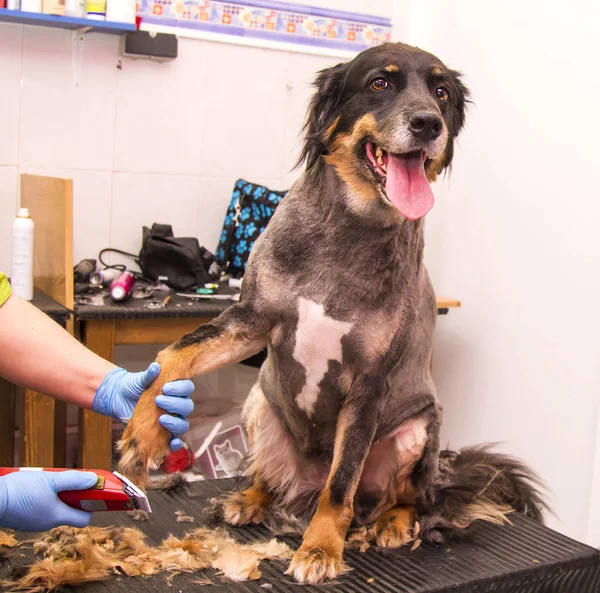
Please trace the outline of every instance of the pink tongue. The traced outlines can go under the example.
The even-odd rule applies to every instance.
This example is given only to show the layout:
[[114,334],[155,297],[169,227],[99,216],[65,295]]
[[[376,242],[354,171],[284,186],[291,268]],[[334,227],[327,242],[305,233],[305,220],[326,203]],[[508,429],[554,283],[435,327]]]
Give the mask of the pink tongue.
[[434,196],[425,174],[423,159],[420,153],[415,156],[405,157],[388,153],[387,174],[385,190],[388,197],[400,212],[410,220],[416,220],[426,215],[434,205]]

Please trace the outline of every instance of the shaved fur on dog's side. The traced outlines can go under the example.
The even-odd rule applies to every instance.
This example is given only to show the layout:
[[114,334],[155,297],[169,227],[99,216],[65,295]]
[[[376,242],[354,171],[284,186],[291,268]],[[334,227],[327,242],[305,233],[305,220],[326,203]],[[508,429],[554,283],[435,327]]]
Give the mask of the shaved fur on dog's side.
[[[249,489],[232,495],[223,505],[223,515],[233,526],[264,521],[279,514],[315,511],[288,571],[300,583],[317,583],[345,572],[343,553],[347,530],[354,521],[382,546],[399,546],[413,539],[417,520],[421,537],[436,540],[446,529],[465,529],[474,519],[502,520],[509,510],[541,505],[526,471],[482,449],[483,463],[468,466],[463,455],[447,461],[449,476],[440,468],[439,441],[442,412],[429,370],[437,312],[435,294],[424,264],[424,217],[434,204],[429,183],[452,164],[455,140],[464,125],[468,92],[459,74],[430,53],[402,44],[383,44],[318,74],[304,129],[305,139],[299,161],[306,168],[278,207],[266,230],[254,245],[245,273],[240,302],[159,354],[162,373],[141,399],[119,445],[123,470],[138,480],[168,452],[170,434],[160,427],[154,398],[168,380],[187,378],[244,359],[267,347],[268,355],[244,407],[243,417],[250,445]],[[461,478],[453,490],[452,476]]]

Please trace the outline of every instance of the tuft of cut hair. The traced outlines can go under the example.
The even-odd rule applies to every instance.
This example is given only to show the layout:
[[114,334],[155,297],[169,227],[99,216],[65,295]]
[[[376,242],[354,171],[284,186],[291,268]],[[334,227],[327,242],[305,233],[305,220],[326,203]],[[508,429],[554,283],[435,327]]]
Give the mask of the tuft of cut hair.
[[17,579],[0,583],[7,592],[17,592],[36,593],[40,591],[52,591],[64,586],[76,586],[87,582],[102,581],[119,574],[131,577],[142,577],[162,573],[167,573],[167,584],[176,574],[196,572],[212,567],[218,569],[229,580],[241,581],[260,577],[259,563],[263,560],[288,559],[293,551],[285,544],[274,539],[250,544],[242,544],[232,539],[225,529],[198,528],[179,538],[170,535],[157,548],[148,544],[143,533],[134,528],[107,528],[89,527],[81,529],[61,527],[44,534],[43,538],[34,544],[34,551],[42,558],[29,568],[28,572]]
[[163,478],[150,482],[147,486],[146,490],[158,490],[166,493],[170,495],[184,491],[186,491],[190,483],[179,471],[172,474],[169,474]]
[[5,547],[10,548],[19,546],[19,542],[16,539],[13,534],[4,531],[0,531],[0,547]]

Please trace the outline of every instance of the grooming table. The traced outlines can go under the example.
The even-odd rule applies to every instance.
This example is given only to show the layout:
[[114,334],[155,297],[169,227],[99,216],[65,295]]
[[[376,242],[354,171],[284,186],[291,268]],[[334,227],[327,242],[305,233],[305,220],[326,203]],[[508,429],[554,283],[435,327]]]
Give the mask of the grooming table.
[[[82,593],[118,592],[123,593],[156,593],[169,590],[175,593],[185,593],[198,590],[208,593],[251,592],[296,593],[439,593],[443,592],[474,593],[593,593],[600,591],[600,554],[597,550],[563,536],[524,517],[512,516],[512,525],[499,526],[478,522],[471,527],[469,540],[435,548],[424,544],[413,552],[407,547],[396,550],[379,550],[371,548],[365,552],[346,551],[345,558],[353,570],[342,576],[334,583],[318,586],[299,586],[284,574],[285,564],[275,561],[261,561],[260,568],[263,576],[260,580],[235,583],[223,580],[212,570],[176,576],[170,588],[165,581],[165,573],[146,578],[117,577],[67,590]],[[125,513],[96,513],[93,524],[100,526],[132,526],[142,530],[154,544],[159,544],[170,532],[179,537],[211,520],[203,511],[209,498],[220,495],[234,484],[233,479],[197,483],[189,487],[192,498],[184,490],[171,495],[161,492],[150,492],[149,498],[153,511],[149,522],[135,522]],[[19,571],[34,560],[31,548],[15,548],[8,558],[0,562],[0,579],[9,577],[13,570]],[[246,528],[228,528],[233,537],[244,543],[271,537],[262,525]],[[179,509],[196,518],[194,523],[177,523],[175,513]],[[299,544],[299,538],[278,537],[295,549]],[[214,585],[199,585],[192,582],[206,575]],[[18,539],[30,539],[32,534],[19,533]]]

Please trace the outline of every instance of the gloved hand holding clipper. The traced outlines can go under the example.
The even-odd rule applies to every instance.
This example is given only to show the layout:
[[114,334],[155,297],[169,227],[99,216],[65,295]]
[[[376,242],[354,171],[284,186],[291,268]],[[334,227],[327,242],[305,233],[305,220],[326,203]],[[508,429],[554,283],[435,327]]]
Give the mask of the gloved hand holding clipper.
[[[33,305],[12,294],[5,275],[0,272],[0,375],[12,382],[125,422],[130,418],[140,396],[152,383],[160,373],[160,365],[153,362],[145,372],[131,373],[94,354]],[[57,496],[63,490],[84,490],[92,487],[97,476],[89,472],[64,472],[60,474],[22,471],[0,477],[0,525],[20,530],[41,530],[62,524],[80,527],[88,524],[92,514],[66,506]],[[162,394],[156,397],[155,403],[167,413],[160,417],[160,423],[175,436],[170,443],[173,450],[177,450],[183,445],[179,436],[189,428],[186,418],[193,410],[193,402],[190,397],[195,387],[190,380],[166,382]]]
[[69,471],[57,473],[37,471],[20,471],[3,476],[0,480],[0,526],[25,531],[45,531],[61,525],[67,525],[75,527],[86,527],[91,519],[92,513],[70,507],[58,498],[58,493],[68,490],[82,490],[91,488],[96,484],[98,477],[94,472]]

